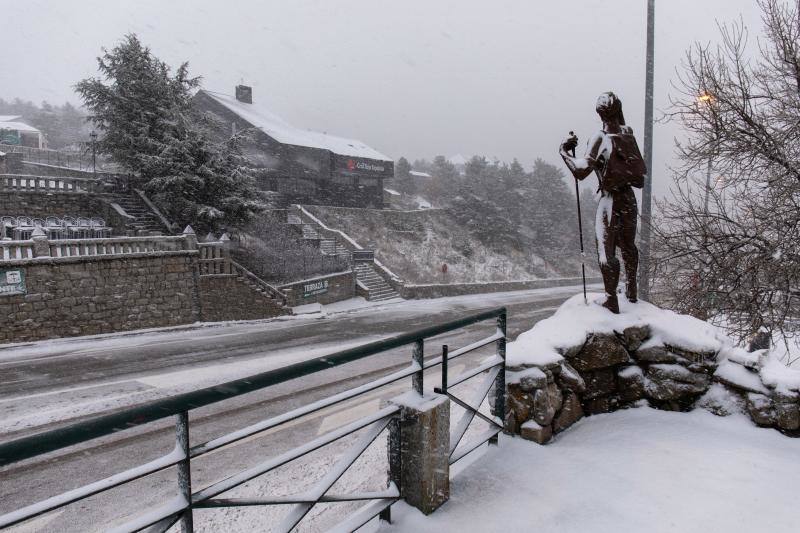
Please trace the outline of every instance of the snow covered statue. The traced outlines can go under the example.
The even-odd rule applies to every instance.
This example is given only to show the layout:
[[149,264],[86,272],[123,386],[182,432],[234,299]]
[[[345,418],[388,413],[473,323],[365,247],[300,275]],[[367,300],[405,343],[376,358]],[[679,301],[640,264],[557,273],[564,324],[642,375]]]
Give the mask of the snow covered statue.
[[578,143],[578,137],[572,134],[560,145],[560,154],[576,180],[584,180],[593,170],[598,177],[601,196],[596,217],[597,247],[601,272],[607,297],[603,306],[617,315],[620,311],[616,293],[620,272],[620,263],[616,256],[616,247],[620,248],[626,272],[626,298],[632,303],[637,302],[637,285],[638,251],[635,243],[638,209],[633,187],[642,188],[647,170],[631,128],[625,124],[621,101],[612,91],[600,95],[597,101],[596,110],[602,121],[602,130],[593,136],[587,146],[586,154],[581,158],[575,157],[575,149]]

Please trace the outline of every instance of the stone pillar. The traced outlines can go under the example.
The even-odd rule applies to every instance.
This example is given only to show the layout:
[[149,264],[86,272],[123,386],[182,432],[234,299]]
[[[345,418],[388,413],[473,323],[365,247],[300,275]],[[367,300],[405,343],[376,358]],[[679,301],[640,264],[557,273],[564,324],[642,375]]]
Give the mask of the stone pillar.
[[222,251],[221,249],[222,256],[225,260],[223,267],[223,273],[228,274],[232,274],[231,259],[231,251],[233,247],[233,244],[228,233],[223,233],[219,240],[222,244]]
[[391,426],[389,451],[390,475],[392,479],[399,487],[401,496],[408,504],[418,509],[425,514],[430,514],[449,499],[450,400],[445,396],[432,394],[422,396],[412,391],[391,401],[401,407],[399,421]]
[[37,226],[32,233],[32,236],[34,257],[50,257],[50,251],[48,238],[42,229]]
[[186,244],[186,250],[198,250],[198,240],[196,235],[194,231],[189,224],[184,230],[182,234],[185,240]]

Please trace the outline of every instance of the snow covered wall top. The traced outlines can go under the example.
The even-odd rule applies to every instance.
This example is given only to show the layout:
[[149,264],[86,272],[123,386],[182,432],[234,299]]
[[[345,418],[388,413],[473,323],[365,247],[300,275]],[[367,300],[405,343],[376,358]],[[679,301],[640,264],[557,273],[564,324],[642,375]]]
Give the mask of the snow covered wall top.
[[301,129],[293,126],[271,112],[262,105],[255,103],[250,104],[239,101],[233,96],[225,95],[219,93],[201,90],[206,95],[256,128],[260,129],[265,133],[279,142],[285,144],[324,149],[339,155],[363,158],[384,161],[393,161],[391,158],[373,149],[360,141],[331,135],[324,133]]
[[614,315],[600,306],[605,296],[598,293],[588,293],[589,306],[585,304],[582,295],[576,295],[568,300],[550,317],[537,323],[533,328],[523,333],[507,346],[508,365],[546,365],[561,362],[563,353],[570,348],[582,345],[589,334],[621,332],[629,327],[649,325],[652,335],[642,348],[667,344],[698,352],[718,352],[732,343],[717,327],[695,318],[661,309],[643,301],[633,304],[623,298],[620,302],[620,315]]

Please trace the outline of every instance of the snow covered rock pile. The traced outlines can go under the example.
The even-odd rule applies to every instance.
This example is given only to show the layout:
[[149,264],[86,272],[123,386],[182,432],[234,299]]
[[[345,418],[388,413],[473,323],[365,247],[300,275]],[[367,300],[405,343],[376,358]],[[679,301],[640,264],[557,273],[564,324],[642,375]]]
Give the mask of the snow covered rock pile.
[[747,411],[757,424],[792,432],[800,429],[800,372],[792,371],[765,353],[750,353],[732,346],[732,342],[716,327],[692,317],[663,310],[644,302],[633,304],[621,302],[621,315],[614,315],[600,306],[603,295],[590,294],[588,306],[581,295],[571,298],[553,315],[508,344],[507,359],[506,430],[539,443],[545,443],[584,416],[609,412],[644,401],[657,408],[682,412],[701,405],[719,414]]

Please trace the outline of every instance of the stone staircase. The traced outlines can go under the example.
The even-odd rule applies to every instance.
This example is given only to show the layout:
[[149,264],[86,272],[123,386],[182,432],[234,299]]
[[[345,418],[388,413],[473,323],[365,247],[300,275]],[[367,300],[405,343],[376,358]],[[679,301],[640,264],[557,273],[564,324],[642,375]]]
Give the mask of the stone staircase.
[[[287,224],[298,226],[302,234],[303,239],[315,240],[319,242],[320,251],[325,255],[344,257],[351,261],[351,250],[336,238],[331,238],[331,233],[311,222],[307,222],[298,212],[289,211],[287,215]],[[400,297],[390,284],[378,273],[374,261],[360,261],[356,260],[353,264],[358,282],[367,289],[367,299],[371,301],[381,301]]]
[[320,242],[320,248],[321,252],[325,255],[332,256],[349,256],[349,250],[335,239],[322,239]]
[[140,234],[169,234],[169,231],[164,226],[159,219],[150,209],[144,201],[134,193],[128,194],[119,193],[113,194],[103,194],[103,198],[120,206],[126,213],[135,218],[126,223],[126,228],[130,231]]
[[287,307],[287,300],[285,295],[278,289],[269,284],[251,272],[241,265],[230,260],[232,273],[236,275],[239,283],[243,284],[253,291],[259,294],[264,298],[274,307],[276,315],[280,315],[291,314],[291,309]]
[[399,297],[399,294],[376,272],[374,264],[370,262],[355,262],[354,268],[358,282],[365,286],[368,292],[368,301],[381,301]]

